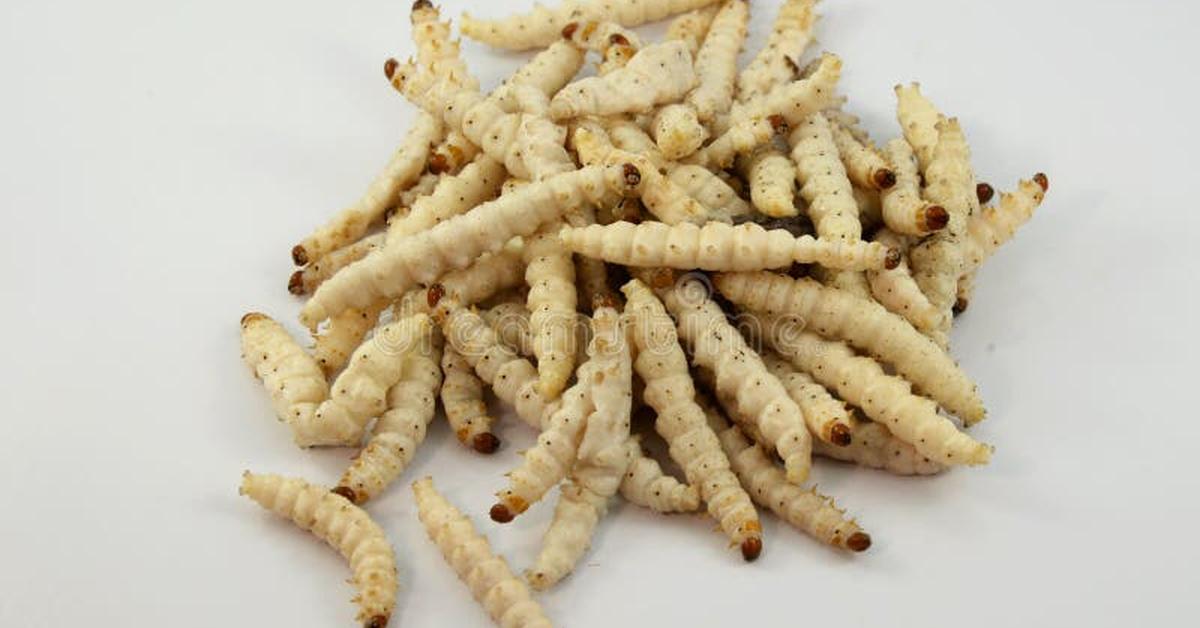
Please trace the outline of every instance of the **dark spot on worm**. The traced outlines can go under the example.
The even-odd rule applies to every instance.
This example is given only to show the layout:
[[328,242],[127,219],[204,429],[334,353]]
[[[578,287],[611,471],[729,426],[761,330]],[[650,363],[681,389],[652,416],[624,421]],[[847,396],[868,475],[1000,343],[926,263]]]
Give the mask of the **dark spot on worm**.
[[1048,190],[1048,184],[1049,186],[1047,175],[1040,172],[1033,175],[1033,180],[1042,188],[1044,192]]
[[427,292],[427,303],[430,308],[435,308],[445,293],[445,289],[441,283],[431,285]]
[[305,292],[303,280],[303,270],[297,270],[289,277],[288,284],[288,290],[291,294],[298,295],[303,295]]
[[756,537],[752,537],[743,541],[741,545],[741,551],[745,561],[750,562],[755,560],[760,556],[762,549],[762,542],[760,538]]
[[291,254],[292,258],[295,264],[301,266],[307,264],[309,260],[308,254],[302,245],[297,245],[292,249]]
[[842,423],[837,423],[831,428],[830,439],[835,445],[842,446],[848,446],[851,444],[852,440],[851,432],[848,426]]
[[[389,617],[385,615],[379,615],[370,618],[364,625],[364,628],[385,628],[389,621]],[[418,3],[427,2],[429,0],[418,0]]]
[[885,258],[884,267],[889,270],[897,268],[902,260],[902,255],[899,249],[895,248],[889,248]]
[[434,6],[431,0],[415,0],[412,6],[412,11],[416,11],[420,9],[433,8]]
[[330,490],[330,492],[343,497],[353,503],[358,503],[358,496],[352,488],[344,486],[338,486]]
[[399,61],[394,58],[388,58],[385,62],[384,69],[385,75],[388,80],[392,80],[399,65]]
[[255,320],[263,319],[267,318],[266,315],[258,312],[248,312],[241,318],[240,322],[243,327],[247,325],[251,322]]
[[622,174],[626,184],[631,187],[635,187],[640,184],[642,176],[638,168],[631,163],[625,163],[622,167]]
[[793,77],[799,76],[801,72],[801,68],[797,64],[792,58],[786,55],[781,56],[788,67],[792,73]]
[[500,442],[498,438],[493,434],[489,432],[485,432],[475,436],[472,441],[472,445],[475,451],[482,454],[492,454],[498,449]]
[[609,43],[613,45],[626,46],[631,45],[628,39],[622,34],[618,33],[615,33],[609,36]]
[[976,190],[978,200],[980,204],[985,204],[993,198],[994,194],[994,188],[989,184],[985,182],[977,183]]
[[857,552],[863,552],[871,546],[871,538],[867,533],[859,531],[852,534],[846,541],[846,547],[851,550]]
[[429,172],[436,175],[450,170],[450,163],[446,156],[440,153],[434,153],[430,158],[427,165]]
[[942,207],[937,205],[933,205],[926,208],[924,218],[925,226],[927,231],[936,231],[942,229],[948,224],[949,218],[948,212]]
[[958,297],[952,307],[953,314],[958,315],[965,311],[968,307],[969,303],[967,299],[963,297]]
[[579,26],[577,22],[572,22],[565,25],[561,32],[564,39],[571,39],[573,35]]
[[489,512],[489,515],[492,520],[498,523],[508,523],[512,521],[514,517],[513,513],[503,504],[498,503],[492,506]]
[[781,135],[787,133],[788,129],[788,124],[785,118],[779,114],[775,114],[768,117],[768,121],[772,127],[774,132]]
[[872,181],[877,188],[881,190],[888,189],[895,185],[896,179],[895,173],[888,169],[877,169],[872,174]]

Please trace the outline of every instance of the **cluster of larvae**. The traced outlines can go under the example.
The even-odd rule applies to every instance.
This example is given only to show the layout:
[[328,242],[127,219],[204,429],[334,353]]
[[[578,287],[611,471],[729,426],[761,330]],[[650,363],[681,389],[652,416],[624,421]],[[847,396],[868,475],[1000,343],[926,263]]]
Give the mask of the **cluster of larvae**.
[[[313,334],[310,348],[265,314],[249,313],[241,321],[243,358],[268,391],[275,414],[299,447],[349,447],[358,453],[329,488],[274,475],[244,475],[242,493],[325,540],[350,561],[363,626],[380,628],[394,615],[398,576],[392,546],[363,507],[403,474],[439,412],[460,444],[481,455],[513,455],[498,438],[487,390],[538,434],[504,477],[480,478],[496,486],[494,504],[471,504],[470,513],[504,525],[546,498],[557,502],[540,551],[517,576],[467,516],[424,479],[412,484],[419,518],[447,561],[498,626],[551,626],[531,592],[550,589],[578,566],[612,501],[619,497],[660,513],[702,513],[712,517],[725,541],[749,562],[765,551],[760,512],[768,511],[819,542],[856,553],[870,548],[871,536],[809,480],[815,456],[908,476],[988,463],[993,449],[964,430],[986,417],[976,385],[947,352],[951,323],[969,305],[978,267],[1031,217],[1049,186],[1041,173],[998,195],[975,177],[963,124],[941,112],[914,84],[895,87],[899,134],[879,146],[860,125],[838,87],[843,62],[833,53],[807,55],[817,18],[813,0],[784,0],[763,46],[744,69],[736,63],[746,38],[750,3],[740,0],[570,0],[499,20],[461,19],[462,34],[499,48],[538,52],[492,92],[483,92],[435,5],[418,0],[410,13],[416,57],[385,62],[387,81],[419,110],[415,121],[388,164],[362,197],[295,245],[289,291],[306,297],[299,319]],[[663,41],[644,41],[628,27],[674,15]],[[643,451],[644,439],[662,439],[661,460]],[[589,56],[597,61],[594,76],[576,77]]]

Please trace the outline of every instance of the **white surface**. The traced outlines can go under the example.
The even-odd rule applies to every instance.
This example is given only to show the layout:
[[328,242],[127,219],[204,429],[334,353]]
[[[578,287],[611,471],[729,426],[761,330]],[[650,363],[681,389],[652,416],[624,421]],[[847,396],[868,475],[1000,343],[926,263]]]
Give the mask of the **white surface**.
[[[386,159],[414,112],[382,80],[382,60],[409,54],[407,0],[340,2],[7,2],[0,4],[0,173],[3,360],[0,453],[0,626],[352,626],[347,570],[334,553],[235,494],[244,467],[334,481],[349,457],[348,451],[300,452],[271,416],[266,396],[238,359],[238,317],[259,308],[293,323],[298,304],[285,290],[291,244],[359,192]],[[961,117],[972,142],[977,173],[1001,190],[1039,169],[1050,173],[1051,191],[1034,221],[984,267],[975,301],[954,332],[955,353],[980,384],[992,415],[975,433],[998,447],[993,464],[928,480],[900,479],[864,470],[821,466],[816,478],[860,519],[876,540],[867,555],[841,556],[767,518],[764,558],[745,565],[701,517],[662,518],[621,506],[606,520],[585,566],[542,601],[559,626],[844,626],[1178,625],[1194,622],[1197,507],[1197,272],[1195,201],[1197,4],[1179,1],[1136,2],[859,2],[826,0],[818,38],[846,60],[844,90],[876,135],[894,135],[891,85],[916,78],[939,106]],[[509,422],[502,452],[490,460],[464,452],[439,423],[401,483],[369,509],[386,527],[398,551],[403,585],[395,626],[485,626],[488,622],[418,528],[407,483],[430,472],[453,501],[469,509],[517,569],[529,565],[551,508],[543,506],[505,529],[484,521],[491,494],[532,433]],[[468,42],[469,62],[490,86],[516,66],[518,55],[495,55]],[[754,33],[762,34],[775,2],[755,2]],[[446,2],[445,15],[456,16],[466,2]]]

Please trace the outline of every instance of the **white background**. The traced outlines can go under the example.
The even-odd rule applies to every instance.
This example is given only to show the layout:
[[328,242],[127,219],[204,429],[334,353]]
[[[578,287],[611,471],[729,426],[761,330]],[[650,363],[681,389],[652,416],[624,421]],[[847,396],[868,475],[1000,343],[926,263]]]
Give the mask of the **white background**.
[[[353,200],[390,154],[414,113],[381,76],[385,57],[409,55],[408,1],[6,2],[0,4],[0,331],[0,496],[0,626],[352,626],[348,571],[335,553],[235,493],[242,469],[288,473],[332,483],[348,460],[349,451],[299,452],[271,415],[266,396],[238,359],[238,318],[257,308],[294,323],[298,302],[285,291],[291,245],[337,208]],[[628,506],[615,507],[578,572],[541,600],[558,626],[829,626],[1193,625],[1197,611],[1198,440],[1197,228],[1196,199],[1198,4],[1184,1],[991,2],[826,0],[818,40],[845,58],[844,92],[878,138],[894,135],[892,84],[916,79],[939,106],[961,118],[972,142],[977,173],[1001,190],[1040,169],[1050,174],[1050,194],[1033,222],[984,267],[975,300],[954,331],[954,353],[982,387],[991,415],[974,433],[997,447],[992,465],[920,480],[825,464],[814,475],[872,532],[876,544],[865,555],[838,555],[768,517],[764,558],[745,565],[702,517],[657,517]],[[487,621],[419,528],[407,484],[425,473],[470,513],[517,569],[530,564],[551,507],[541,507],[504,529],[485,520],[492,493],[534,434],[513,422],[503,426],[504,449],[491,460],[463,451],[439,422],[410,470],[391,492],[370,507],[397,547],[403,584],[394,626],[485,626]],[[493,85],[523,58],[466,43],[466,55],[487,86]],[[777,3],[754,1],[752,41],[760,41]],[[499,15],[499,4],[477,2],[479,14]],[[466,3],[445,1],[445,15],[456,17]]]

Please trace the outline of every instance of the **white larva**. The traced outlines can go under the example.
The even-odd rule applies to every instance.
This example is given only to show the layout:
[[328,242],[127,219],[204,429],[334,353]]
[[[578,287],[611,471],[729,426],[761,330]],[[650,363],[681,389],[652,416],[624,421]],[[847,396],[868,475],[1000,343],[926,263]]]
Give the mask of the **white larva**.
[[694,279],[682,279],[673,287],[660,292],[663,302],[675,318],[678,334],[691,349],[695,363],[714,372],[717,390],[734,402],[738,413],[754,423],[784,461],[789,481],[800,483],[806,479],[811,465],[811,438],[800,410],[777,379],[768,372],[760,357],[747,344],[738,330],[729,323],[720,307],[708,297],[708,287]]
[[760,521],[750,499],[730,469],[728,461],[695,399],[695,390],[674,324],[661,302],[645,284],[635,279],[621,288],[627,298],[626,313],[630,320],[633,342],[639,351],[633,366],[645,384],[643,399],[657,414],[655,428],[668,444],[668,452],[684,472],[689,484],[698,489],[710,513],[733,544],[740,548],[747,560],[755,559],[762,548]]
[[824,239],[853,241],[861,239],[861,227],[851,185],[834,143],[829,124],[823,115],[815,113],[796,126],[789,137],[792,158],[795,164],[800,194],[807,203],[807,211],[820,237]]
[[741,198],[729,184],[708,169],[695,165],[683,164],[671,168],[668,174],[668,178],[707,209],[708,220],[731,222],[737,217],[751,213],[751,205]]
[[495,47],[513,50],[524,50],[546,46],[561,38],[563,29],[569,22],[582,20],[609,21],[630,27],[662,19],[670,15],[690,11],[712,3],[717,0],[564,0],[551,9],[538,4],[529,12],[492,20],[478,19],[464,12],[460,21],[460,28],[465,36]]
[[350,307],[363,307],[382,297],[397,297],[418,284],[431,282],[449,271],[466,267],[482,254],[497,251],[513,237],[530,235],[542,224],[558,219],[567,208],[585,203],[601,204],[614,201],[623,194],[636,190],[641,178],[634,166],[585,167],[529,185],[511,194],[481,205],[468,212],[445,221],[428,230],[397,241],[345,269],[320,287],[301,311],[301,320],[312,329],[321,321]]
[[797,370],[788,362],[773,352],[764,351],[762,357],[768,371],[778,379],[790,396],[800,407],[811,432],[819,441],[837,446],[847,446],[852,440],[852,427],[851,418],[844,403],[832,396],[827,389],[813,380],[810,376]]
[[934,148],[938,140],[937,124],[941,115],[937,108],[921,93],[919,83],[914,82],[906,86],[897,84],[894,88],[897,99],[897,119],[905,139],[917,157],[920,169],[923,173],[932,160]]
[[701,223],[709,221],[709,210],[680,187],[662,174],[649,158],[614,146],[608,134],[591,124],[580,124],[572,134],[572,144],[583,164],[593,166],[612,166],[618,164],[630,164],[639,172],[641,183],[639,187],[642,201],[647,209],[663,222],[669,224],[688,222]]
[[844,511],[836,506],[832,499],[811,488],[805,489],[787,481],[784,474],[760,447],[749,440],[737,426],[730,425],[718,434],[723,447],[742,483],[747,487],[755,502],[767,508],[794,527],[822,543],[857,552],[865,551],[871,544],[870,536],[859,527],[855,520],[846,518]]
[[767,216],[776,217],[788,217],[795,216],[799,213],[794,201],[796,189],[796,175],[794,163],[785,153],[770,145],[766,145],[745,157],[743,170],[750,187],[751,201],[755,209]]
[[711,4],[680,15],[669,23],[664,39],[671,40],[680,40],[687,44],[689,50],[694,57],[703,42],[719,8],[716,4]]
[[678,160],[690,155],[700,148],[708,137],[708,131],[700,121],[694,108],[685,104],[675,103],[661,106],[655,114],[651,128],[651,134],[658,148],[666,159]]
[[636,438],[630,438],[625,443],[630,460],[619,489],[622,497],[631,503],[657,512],[666,514],[694,512],[700,508],[700,496],[695,486],[683,483],[664,472],[658,462],[644,454]]
[[429,537],[437,546],[447,562],[496,624],[504,628],[551,628],[550,622],[523,582],[514,576],[505,559],[493,551],[486,537],[480,534],[468,518],[436,490],[431,478],[427,477],[412,484],[419,517]]
[[460,41],[451,39],[451,23],[440,19],[440,10],[430,2],[419,0],[413,4],[410,15],[412,38],[416,48],[418,65],[425,71],[440,76],[453,76],[466,87],[478,90],[478,80],[471,75],[461,54]]
[[797,73],[797,63],[812,42],[812,32],[818,16],[814,9],[817,0],[785,0],[775,17],[771,32],[764,46],[752,59],[738,77],[738,100],[745,101],[766,93],[775,86],[793,80]]
[[927,458],[918,452],[909,444],[897,438],[883,425],[870,421],[859,420],[854,422],[852,442],[846,446],[834,446],[819,442],[814,442],[814,453],[820,456],[866,467],[884,470],[897,475],[932,475],[942,472],[946,467]]
[[344,209],[293,248],[292,259],[298,265],[304,265],[357,240],[376,222],[380,220],[402,190],[415,183],[424,169],[432,146],[441,138],[443,130],[442,121],[429,114],[421,113],[390,161],[370,185],[365,193],[355,204]]
[[398,319],[418,313],[431,313],[433,309],[429,303],[430,291],[441,297],[452,299],[464,306],[470,306],[483,301],[505,290],[521,285],[524,279],[523,242],[519,237],[507,243],[500,251],[482,255],[466,268],[450,272],[440,278],[437,283],[429,289],[411,289],[393,304],[393,318]]
[[440,392],[440,396],[447,419],[452,431],[460,442],[480,453],[491,454],[499,447],[499,440],[491,430],[494,420],[488,412],[483,393],[483,385],[472,369],[471,365],[452,347],[448,347],[443,351],[442,364],[443,381]]
[[388,305],[387,300],[381,300],[361,310],[353,308],[346,310],[331,318],[327,326],[314,335],[313,355],[327,377],[331,377],[343,368],[356,348],[360,345],[367,335],[378,323],[380,314]]
[[945,227],[950,219],[945,209],[924,199],[921,194],[920,178],[916,156],[908,142],[901,138],[895,138],[886,143],[885,150],[895,178],[895,184],[881,193],[882,217],[887,227],[898,234],[915,235],[924,235]]
[[[891,312],[902,317],[927,336],[941,328],[942,312],[932,305],[916,283],[911,274],[906,261],[903,257],[897,267],[892,269],[882,269],[866,271],[874,299]],[[904,238],[884,228],[876,232],[872,240],[902,251],[907,248]]]
[[749,16],[749,2],[737,1],[724,3],[716,15],[695,58],[694,69],[699,81],[695,88],[687,94],[684,102],[695,110],[700,122],[708,122],[716,115],[727,111],[732,104],[737,70],[737,58],[742,48],[746,35]]
[[833,268],[860,270],[893,266],[899,261],[898,252],[879,243],[830,241],[805,235],[798,238],[785,229],[767,230],[754,223],[735,225],[712,221],[702,226],[689,223],[670,225],[658,222],[643,222],[639,224],[617,222],[609,225],[593,225],[583,228],[564,228],[559,236],[565,246],[575,252],[614,263],[638,267],[666,267],[684,270],[752,270],[787,267],[794,263],[816,263]]
[[296,440],[302,447],[319,446],[347,446],[357,444],[361,439],[366,425],[371,419],[381,415],[388,408],[388,391],[399,381],[402,374],[405,357],[420,346],[432,327],[428,315],[418,314],[381,327],[375,335],[356,349],[345,368],[330,387],[330,397],[319,406],[311,418],[296,422]]
[[529,288],[526,305],[530,313],[530,330],[533,335],[533,348],[537,361],[539,377],[539,392],[548,399],[558,398],[574,369],[577,348],[574,344],[577,301],[574,266],[570,251],[563,246],[557,234],[563,223],[551,223],[529,239],[525,247],[526,283]]
[[740,307],[770,315],[784,315],[805,321],[806,327],[828,338],[840,339],[886,363],[949,411],[961,417],[969,424],[982,420],[986,414],[976,386],[949,355],[905,320],[889,312],[879,304],[820,284],[808,278],[795,279],[770,272],[721,273],[713,281],[722,294]]
[[924,197],[944,208],[948,215],[947,226],[910,248],[909,257],[915,279],[932,304],[944,314],[942,331],[947,331],[952,317],[951,311],[957,296],[957,281],[964,271],[963,239],[966,234],[967,222],[978,202],[973,175],[970,170],[968,149],[960,127],[955,119],[942,119],[936,126],[938,136],[931,160],[925,170]]
[[670,41],[647,46],[638,51],[624,67],[602,76],[584,78],[571,83],[555,94],[550,104],[550,116],[557,121],[583,115],[610,115],[622,113],[642,113],[650,111],[655,105],[676,101],[696,85],[697,78],[690,55],[684,42]]
[[831,120],[830,125],[833,140],[850,181],[855,185],[866,189],[885,190],[896,184],[896,177],[887,162],[872,143],[858,139],[852,131]]
[[918,452],[934,461],[948,465],[976,465],[988,463],[992,449],[963,433],[948,419],[939,415],[935,401],[914,394],[909,383],[899,377],[888,375],[875,360],[857,355],[842,342],[826,340],[811,332],[794,332],[798,325],[788,325],[785,319],[764,315],[760,326],[770,332],[768,340],[781,355],[846,401],[859,407],[873,420],[885,425],[896,436],[913,445]]
[[431,327],[419,340],[419,344],[405,356],[401,379],[387,391],[387,410],[380,415],[373,428],[371,437],[343,474],[336,490],[356,503],[363,503],[379,495],[407,468],[416,452],[424,441],[428,427],[435,414],[437,389],[442,382],[442,372],[439,365],[443,345],[440,332]]
[[443,299],[435,311],[435,316],[440,320],[443,333],[448,343],[474,368],[476,373],[484,383],[490,386],[497,397],[514,408],[521,419],[536,429],[541,429],[545,417],[549,416],[548,408],[554,406],[537,392],[538,379],[536,369],[529,361],[519,357],[514,351],[502,342],[496,334],[478,314],[459,305],[451,299]]
[[346,266],[363,258],[373,251],[383,246],[385,235],[380,232],[363,238],[332,251],[301,269],[295,271],[289,279],[288,286],[289,292],[296,295],[304,295],[312,292],[322,283]]
[[505,344],[514,349],[523,357],[534,357],[534,339],[531,328],[529,311],[523,302],[503,302],[482,311],[481,316]]
[[543,590],[552,586],[569,574],[588,548],[597,522],[607,509],[607,500],[619,490],[629,464],[631,452],[626,443],[630,436],[630,418],[632,399],[632,371],[630,353],[620,316],[613,308],[603,307],[597,310],[593,318],[593,339],[588,351],[592,368],[590,379],[593,410],[588,417],[578,449],[578,459],[562,489],[554,517],[543,539],[543,547],[526,577],[536,589]]
[[999,203],[983,209],[968,221],[968,234],[964,241],[964,252],[966,271],[972,272],[980,267],[984,260],[991,256],[999,246],[1011,239],[1019,227],[1028,221],[1043,199],[1048,187],[1048,180],[1045,174],[1037,173],[1029,180],[1022,180],[1014,192],[1001,194]]
[[371,519],[370,515],[343,497],[323,487],[311,484],[301,479],[278,476],[251,474],[248,470],[243,476],[239,492],[275,513],[286,518],[331,546],[348,560],[353,574],[351,581],[360,591],[354,599],[360,609],[357,618],[365,628],[385,628],[394,610],[398,585],[398,573],[394,552],[381,527]]
[[455,175],[443,177],[431,194],[416,199],[407,215],[392,220],[388,227],[386,239],[393,241],[425,231],[439,223],[461,214],[497,196],[505,178],[503,166],[486,155],[482,155]]
[[577,370],[577,381],[562,394],[559,404],[549,414],[534,446],[523,452],[521,464],[507,475],[508,479],[507,487],[496,493],[498,500],[489,512],[494,521],[505,523],[524,512],[567,476],[576,458],[580,437],[587,419],[593,410],[591,381],[592,367],[588,361]]
[[316,360],[305,351],[280,324],[264,314],[253,312],[241,317],[242,358],[262,382],[270,396],[273,409],[277,418],[290,426],[298,439],[297,427],[310,421],[318,406],[328,398],[329,390],[324,374]]

